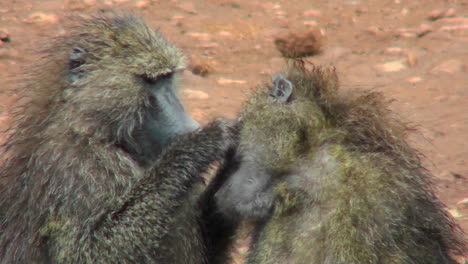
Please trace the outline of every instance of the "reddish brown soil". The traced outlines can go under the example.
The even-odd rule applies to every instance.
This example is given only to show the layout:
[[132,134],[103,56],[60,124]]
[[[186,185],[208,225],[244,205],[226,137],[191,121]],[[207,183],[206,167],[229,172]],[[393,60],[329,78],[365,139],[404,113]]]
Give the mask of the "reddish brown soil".
[[[134,10],[145,17],[149,24],[159,29],[188,54],[193,64],[209,72],[204,78],[186,71],[185,77],[186,89],[183,94],[188,106],[194,117],[203,123],[215,117],[235,117],[251,88],[260,82],[267,80],[282,67],[283,61],[273,42],[276,35],[288,28],[314,26],[324,37],[322,54],[308,58],[316,64],[330,64],[336,66],[343,89],[356,88],[380,90],[397,101],[392,106],[402,117],[419,125],[422,135],[416,135],[412,141],[426,156],[426,165],[435,175],[439,195],[464,228],[468,231],[468,204],[460,202],[468,196],[468,2],[461,0],[336,0],[329,1],[309,0],[278,0],[274,1],[244,0],[64,0],[0,0],[0,40],[0,77],[0,106],[7,104],[8,99],[1,91],[15,86],[6,76],[17,75],[20,66],[28,62],[27,50],[36,48],[41,37],[57,35],[63,32],[63,15],[75,12],[88,13],[103,7],[113,7],[126,10]],[[430,20],[430,16],[441,16],[435,20]]]

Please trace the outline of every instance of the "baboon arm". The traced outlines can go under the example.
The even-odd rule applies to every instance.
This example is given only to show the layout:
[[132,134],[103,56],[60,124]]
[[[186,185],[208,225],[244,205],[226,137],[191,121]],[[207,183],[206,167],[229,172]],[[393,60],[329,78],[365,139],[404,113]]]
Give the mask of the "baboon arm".
[[[135,261],[134,255],[142,255],[137,260],[142,261],[156,261],[160,255],[164,255],[164,249],[159,247],[167,234],[175,230],[178,224],[175,219],[182,206],[187,203],[193,184],[201,180],[201,174],[208,169],[214,161],[222,160],[231,144],[230,138],[224,127],[212,125],[200,132],[183,137],[169,146],[147,175],[139,182],[127,196],[123,198],[119,207],[104,215],[101,222],[95,226],[93,237],[98,238],[90,245],[95,251],[94,255],[99,259],[91,258],[95,261],[114,259],[114,255],[127,258],[129,262]],[[116,259],[120,263],[123,259]]]

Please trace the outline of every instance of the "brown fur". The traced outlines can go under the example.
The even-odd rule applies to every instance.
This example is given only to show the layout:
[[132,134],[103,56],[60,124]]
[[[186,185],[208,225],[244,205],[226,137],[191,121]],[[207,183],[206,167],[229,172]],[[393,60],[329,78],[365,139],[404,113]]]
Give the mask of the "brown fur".
[[[422,166],[418,153],[406,143],[407,135],[413,130],[388,109],[389,102],[378,92],[353,90],[347,93],[338,91],[338,80],[333,69],[315,67],[308,69],[298,61],[290,64],[284,75],[295,87],[289,102],[281,103],[270,95],[273,88],[271,84],[264,84],[249,101],[242,115],[243,124],[239,149],[243,164],[249,165],[267,173],[257,175],[271,175],[270,186],[258,191],[260,197],[268,197],[265,193],[272,192],[274,199],[272,211],[257,226],[248,263],[255,264],[305,263],[324,264],[429,264],[456,263],[452,256],[466,253],[466,243],[460,229],[433,192],[432,175]],[[244,188],[251,188],[256,176],[251,175]],[[222,199],[229,199],[240,195],[237,188],[232,196],[221,194]],[[249,202],[253,207],[266,201]],[[248,178],[239,174],[233,176]]]
[[[171,72],[176,72],[184,67],[184,56],[178,49],[167,43],[159,33],[152,30],[140,19],[132,15],[109,13],[87,18],[77,18],[64,36],[59,36],[42,50],[36,64],[31,67],[23,86],[16,91],[22,96],[9,113],[11,120],[10,128],[2,134],[7,140],[0,148],[0,176],[8,178],[9,183],[0,195],[0,263],[205,263],[203,239],[200,233],[197,199],[201,190],[199,175],[215,160],[221,160],[228,147],[229,135],[227,128],[221,124],[214,124],[195,134],[178,139],[163,152],[158,160],[151,160],[148,166],[142,167],[118,145],[123,141],[133,144],[133,130],[142,126],[147,109],[151,103],[147,89],[144,89],[138,76],[153,78]],[[79,67],[86,75],[75,82],[69,79],[69,53],[77,46],[87,50],[86,64]]]

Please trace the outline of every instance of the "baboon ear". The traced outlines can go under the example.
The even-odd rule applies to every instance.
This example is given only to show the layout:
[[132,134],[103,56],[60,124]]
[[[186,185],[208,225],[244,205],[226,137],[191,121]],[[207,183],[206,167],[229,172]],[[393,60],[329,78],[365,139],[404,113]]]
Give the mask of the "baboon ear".
[[74,47],[69,57],[69,69],[72,70],[78,67],[83,64],[84,64],[85,60],[86,57],[88,53],[84,48],[78,47]]
[[278,74],[278,75],[274,77],[273,82],[274,85],[272,94],[270,95],[272,96],[279,100],[280,102],[285,103],[289,101],[291,97],[293,89],[293,84],[288,80],[281,74]]

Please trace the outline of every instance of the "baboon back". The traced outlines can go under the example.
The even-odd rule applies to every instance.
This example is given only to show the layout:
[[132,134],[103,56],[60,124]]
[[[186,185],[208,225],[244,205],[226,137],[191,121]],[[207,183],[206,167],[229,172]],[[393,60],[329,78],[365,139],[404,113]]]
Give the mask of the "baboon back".
[[218,205],[227,218],[254,219],[257,223],[248,262],[253,264],[306,263],[340,264],[413,263],[427,264],[456,263],[452,255],[466,254],[466,245],[460,229],[433,192],[432,175],[422,167],[418,154],[406,142],[407,135],[412,130],[388,110],[388,101],[378,92],[361,91],[339,92],[335,70],[317,67],[309,69],[299,62],[292,62],[284,74],[275,77],[272,84],[263,84],[247,104],[241,118],[243,124],[237,158],[241,164],[239,170],[233,173],[216,194]]

